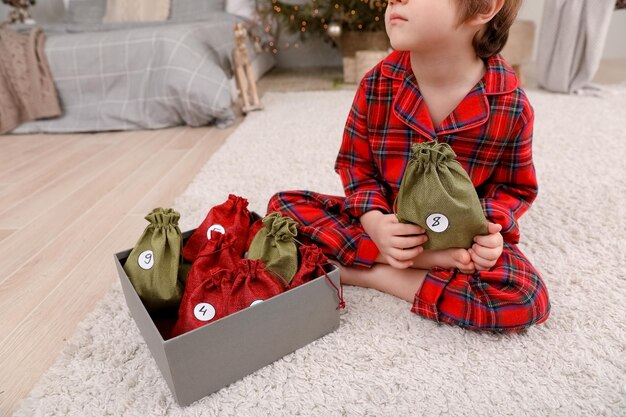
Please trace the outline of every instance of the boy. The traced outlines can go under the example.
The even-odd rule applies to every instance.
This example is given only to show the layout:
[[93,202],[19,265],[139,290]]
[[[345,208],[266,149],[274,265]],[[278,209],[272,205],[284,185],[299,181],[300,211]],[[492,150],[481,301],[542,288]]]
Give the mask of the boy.
[[[547,291],[541,277],[516,246],[520,237],[517,220],[530,206],[538,192],[532,157],[533,111],[514,73],[498,53],[505,44],[509,30],[522,0],[390,0],[385,15],[386,28],[394,51],[367,74],[360,83],[348,118],[335,168],[344,184],[346,198],[305,191],[282,192],[271,198],[267,211],[280,211],[300,222],[299,235],[319,245],[325,253],[339,262],[342,283],[377,289],[413,303],[412,311],[435,320],[477,330],[518,331],[546,320],[550,309]],[[449,143],[472,180],[489,223],[487,235],[475,237],[471,249],[456,248],[426,252],[421,246],[427,239],[424,230],[416,225],[399,223],[392,209],[413,144],[432,140]]]

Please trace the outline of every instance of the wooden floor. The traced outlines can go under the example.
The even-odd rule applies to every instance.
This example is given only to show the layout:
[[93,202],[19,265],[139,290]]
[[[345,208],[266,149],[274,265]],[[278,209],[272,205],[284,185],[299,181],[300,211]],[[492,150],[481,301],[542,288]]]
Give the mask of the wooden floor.
[[[74,135],[0,135],[0,415],[10,415],[20,399],[25,397],[44,371],[51,366],[68,337],[75,331],[76,326],[103,296],[117,278],[111,254],[133,245],[145,226],[144,215],[156,206],[168,207],[184,190],[210,156],[220,147],[241,121],[228,129],[179,127],[165,130]],[[260,91],[290,91],[344,88],[338,80],[341,73],[331,70],[301,72],[273,71],[260,82]],[[623,82],[626,78],[626,60],[603,64],[600,72],[606,82]]]
[[156,131],[83,135],[1,137],[0,142],[2,171],[0,175],[0,321],[0,371],[1,375],[0,396],[3,415],[15,406],[16,401],[28,393],[43,371],[49,368],[65,341],[73,332],[76,325],[108,290],[116,277],[112,259],[112,253],[132,246],[145,227],[143,216],[155,206],[169,206],[175,197],[183,192],[186,186],[206,160],[233,130],[175,128]]

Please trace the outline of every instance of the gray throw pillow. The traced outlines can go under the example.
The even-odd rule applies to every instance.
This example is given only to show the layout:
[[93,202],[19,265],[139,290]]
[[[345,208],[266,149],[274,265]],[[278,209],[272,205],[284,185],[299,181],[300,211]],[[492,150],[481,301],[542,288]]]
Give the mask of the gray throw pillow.
[[94,23],[100,24],[105,14],[107,0],[69,0],[67,15],[67,22],[69,23],[96,24]]
[[171,0],[170,20],[179,22],[201,20],[206,18],[216,11],[221,12],[225,12],[225,0]]

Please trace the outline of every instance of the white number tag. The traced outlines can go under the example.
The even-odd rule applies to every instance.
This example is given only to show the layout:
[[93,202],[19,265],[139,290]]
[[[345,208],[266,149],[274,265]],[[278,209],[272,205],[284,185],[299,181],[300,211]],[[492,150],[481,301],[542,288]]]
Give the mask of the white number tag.
[[426,219],[426,223],[429,229],[435,232],[439,233],[444,232],[448,228],[449,224],[448,220],[446,216],[440,213],[433,213]]
[[138,260],[138,266],[145,270],[151,270],[154,264],[154,258],[153,251],[151,250],[146,250],[139,255]]
[[214,318],[216,314],[216,310],[211,304],[207,303],[200,303],[195,306],[194,311],[194,315],[198,320],[203,321],[209,321]]
[[265,300],[259,299],[254,301],[250,304],[250,307],[252,307],[259,304],[263,302]]
[[216,231],[222,234],[225,234],[225,229],[222,225],[218,224],[213,224],[215,225],[210,226],[208,230],[207,231],[207,239],[210,240],[211,240],[211,236],[213,231]]

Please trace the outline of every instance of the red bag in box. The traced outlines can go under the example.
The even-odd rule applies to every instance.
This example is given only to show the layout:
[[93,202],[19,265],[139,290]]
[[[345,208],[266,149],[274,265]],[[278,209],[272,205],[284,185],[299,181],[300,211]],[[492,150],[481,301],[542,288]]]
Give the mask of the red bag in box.
[[231,234],[212,233],[212,240],[209,240],[200,252],[194,262],[188,275],[185,287],[185,291],[192,291],[216,270],[223,269],[234,271],[237,267],[241,257],[236,248],[237,239]]
[[323,254],[321,250],[317,245],[312,244],[310,245],[304,245],[299,247],[300,261],[300,266],[293,279],[290,284],[289,289],[294,288],[322,275],[325,273],[324,266],[327,262],[327,257]]
[[275,277],[272,273],[266,270],[264,263],[258,260],[242,259],[239,264],[231,289],[229,304],[229,314],[231,314],[268,299],[285,291],[286,287],[279,277]]
[[340,289],[336,286],[327,274],[323,266],[328,263],[328,259],[317,245],[313,244],[299,246],[300,266],[293,278],[289,286],[289,290],[306,283],[320,276],[324,275],[330,284],[336,291],[339,302],[337,310],[345,308],[345,302],[343,298],[343,288],[340,282]]
[[183,249],[183,257],[189,261],[194,262],[199,253],[215,231],[225,234],[233,234],[237,240],[235,247],[241,257],[246,248],[250,224],[250,214],[247,209],[248,203],[247,199],[230,194],[227,201],[210,209],[205,219],[188,240]]
[[172,337],[180,335],[217,320],[228,315],[229,296],[234,277],[233,271],[227,270],[214,270],[201,284],[191,291],[185,291],[178,313],[178,319],[172,331]]

